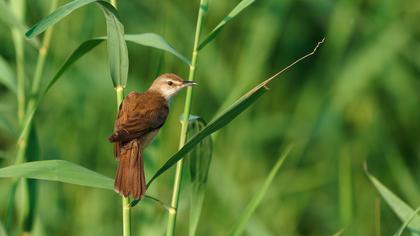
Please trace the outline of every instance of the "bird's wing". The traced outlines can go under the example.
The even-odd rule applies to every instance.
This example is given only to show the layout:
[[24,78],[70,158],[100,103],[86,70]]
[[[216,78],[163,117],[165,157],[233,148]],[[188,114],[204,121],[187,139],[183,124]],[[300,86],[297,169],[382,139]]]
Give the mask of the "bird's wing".
[[114,133],[110,136],[109,140],[112,142],[119,142],[117,141],[125,142],[142,136],[152,131],[160,128],[164,123],[167,117],[169,109],[168,108],[165,101],[159,98],[155,98],[137,93],[135,94],[129,94],[121,105],[115,125]]

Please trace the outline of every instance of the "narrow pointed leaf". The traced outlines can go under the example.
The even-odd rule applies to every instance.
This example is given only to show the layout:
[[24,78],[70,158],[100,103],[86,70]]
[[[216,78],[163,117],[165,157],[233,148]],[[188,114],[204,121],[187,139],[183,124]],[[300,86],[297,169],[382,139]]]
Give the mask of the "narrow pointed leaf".
[[[324,41],[324,39],[317,43],[313,50],[302,57],[296,60],[278,72],[255,87],[248,92],[240,98],[229,107],[218,115],[202,130],[191,138],[180,150],[170,157],[168,161],[157,171],[149,181],[146,186],[148,186],[158,177],[165,172],[174,165],[180,160],[190,151],[202,140],[211,134],[224,127],[244,111],[251,105],[262,95],[268,90],[268,85],[275,79],[280,75],[292,67],[299,62],[315,54],[316,51],[319,47]],[[136,205],[133,202],[132,205]]]
[[265,87],[260,84],[260,85],[253,89],[235,102],[234,104],[227,109],[220,115],[211,121],[205,128],[195,135],[176,153],[157,171],[147,184],[148,186],[158,177],[175,164],[181,159],[199,143],[206,137],[227,125],[229,123],[256,101],[259,97],[267,91]]
[[113,189],[113,180],[103,175],[73,163],[62,160],[47,160],[45,161],[37,161],[14,165],[0,169],[0,178],[20,178],[20,177],[32,179],[37,179],[61,182],[91,187],[107,189]]
[[410,221],[410,218],[414,215],[414,217],[411,221],[407,226],[408,230],[410,231],[413,236],[419,234],[420,230],[420,216],[418,216],[412,208],[391,191],[367,170],[367,168],[365,165],[365,170],[366,174],[375,187],[382,197],[402,222]]
[[162,36],[152,33],[145,33],[141,34],[126,34],[125,37],[126,41],[128,41],[146,46],[157,48],[169,52],[175,56],[188,65],[190,65],[191,61],[187,58],[174,49]]
[[106,19],[107,31],[107,38],[108,58],[110,67],[111,75],[112,80],[115,88],[118,87],[125,87],[127,82],[129,62],[128,55],[128,51],[126,43],[124,37],[124,27],[119,18],[118,13],[114,7],[110,3],[103,1],[97,1],[103,11]]
[[10,68],[8,64],[4,59],[4,58],[0,56],[0,84],[2,84],[15,94],[16,92],[16,78],[13,72]]
[[261,188],[261,189],[258,190],[254,196],[251,201],[245,209],[239,220],[233,228],[233,229],[230,234],[230,235],[235,236],[241,235],[243,232],[245,228],[246,224],[253,214],[265,195],[278,171],[282,165],[284,161],[288,155],[292,147],[288,147],[281,156],[271,170],[269,174],[265,180]]
[[38,35],[43,32],[49,27],[55,24],[71,13],[75,10],[83,6],[97,1],[98,0],[74,0],[58,8],[53,12],[44,18],[29,29],[25,34],[26,36],[30,38]]
[[418,208],[414,211],[413,215],[408,218],[403,224],[401,227],[394,235],[399,236],[401,236],[406,228],[407,228],[408,224],[417,216],[418,216],[419,210],[420,212],[420,207]]
[[241,12],[253,3],[256,1],[254,0],[242,0],[242,1],[238,3],[234,9],[213,29],[205,38],[200,44],[198,48],[199,51],[203,48],[210,42],[222,31],[224,27],[228,22],[234,18]]

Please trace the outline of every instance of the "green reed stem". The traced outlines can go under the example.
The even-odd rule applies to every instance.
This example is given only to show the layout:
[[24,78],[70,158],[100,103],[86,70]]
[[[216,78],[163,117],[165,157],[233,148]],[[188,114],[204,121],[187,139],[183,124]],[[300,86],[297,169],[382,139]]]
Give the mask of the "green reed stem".
[[[13,27],[12,32],[12,36],[15,49],[16,59],[17,83],[17,112],[18,122],[19,126],[22,126],[24,121],[26,104],[25,66],[24,45],[24,37],[19,29]],[[11,232],[10,231],[12,224],[13,218],[15,197],[19,181],[16,179],[13,184],[11,188],[9,198],[8,198],[6,214],[7,215],[5,227],[7,232]],[[17,18],[24,21],[25,15],[25,10],[26,0],[17,0],[10,2],[11,9]],[[18,148],[17,161],[20,153]]]
[[[42,74],[52,35],[53,27],[50,27],[46,32],[43,39],[41,47],[38,50],[38,55],[36,67],[32,83],[31,94],[28,99],[28,103],[26,105],[24,66],[24,54],[23,50],[24,46],[24,42],[23,35],[18,31],[12,32],[14,40],[16,39],[15,44],[21,46],[14,46],[20,51],[16,50],[17,60],[17,73],[18,77],[17,81],[18,85],[18,113],[19,123],[21,130],[24,123],[25,115],[34,108],[42,79]],[[17,144],[17,150],[15,164],[19,164],[24,162],[27,148],[28,139],[32,124],[31,123],[25,133],[22,134],[22,137]],[[15,179],[11,189],[11,191],[8,202],[7,219],[6,227],[9,226],[13,218],[14,201],[19,180]],[[18,4],[22,9],[21,13],[16,15],[24,14],[24,9],[25,1],[12,1],[13,3]],[[57,7],[58,0],[52,0],[51,4],[50,13]]]
[[[26,96],[25,89],[25,73],[24,50],[24,37],[19,29],[13,27],[12,32],[12,36],[15,49],[16,59],[17,83],[17,95],[18,117],[19,125],[21,125],[24,119],[25,111]],[[25,4],[26,4],[25,0],[17,0],[10,2],[11,9],[15,15],[19,20],[24,21],[25,13]]]
[[[131,212],[130,201],[128,197],[126,197],[122,196],[122,205],[123,225],[123,236],[130,236],[131,234]],[[116,90],[117,102],[117,112],[119,109],[119,107],[122,102],[124,98],[124,89],[122,86],[118,86],[114,89]],[[110,2],[116,9],[117,7],[117,0],[111,0]]]
[[[130,236],[131,234],[131,227],[130,223],[131,219],[130,213],[131,215],[131,210],[129,198],[127,197],[122,196],[122,205],[123,225],[123,236]],[[117,102],[117,109],[119,109],[119,105],[121,104],[124,98],[124,88],[120,86],[115,89],[116,90]]]
[[[176,166],[176,170],[172,197],[171,202],[171,206],[175,211],[169,211],[168,221],[167,228],[167,236],[173,236],[175,233],[177,211],[180,192],[180,188],[182,176],[183,160],[181,159]],[[199,41],[203,22],[203,20],[208,8],[208,0],[200,0],[200,5],[197,19],[193,50],[192,53],[192,62],[190,66],[188,80],[194,80],[196,71],[198,52]],[[183,119],[181,129],[179,145],[179,150],[183,147],[186,141],[187,136],[188,120],[190,114],[192,97],[192,87],[187,88],[187,93],[184,108]]]

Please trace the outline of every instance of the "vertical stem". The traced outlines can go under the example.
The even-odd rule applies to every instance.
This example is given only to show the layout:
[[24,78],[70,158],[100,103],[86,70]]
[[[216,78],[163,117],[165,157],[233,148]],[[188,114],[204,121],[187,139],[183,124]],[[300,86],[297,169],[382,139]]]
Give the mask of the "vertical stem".
[[[168,221],[167,228],[167,236],[171,236],[175,234],[176,219],[177,213],[178,203],[180,192],[180,188],[182,176],[183,160],[181,159],[176,166],[176,170],[172,196],[171,203],[171,207],[176,210],[173,211],[169,211]],[[195,80],[195,75],[197,63],[199,41],[204,17],[207,11],[208,5],[208,0],[200,0],[199,12],[198,14],[195,33],[194,44],[192,54],[192,62],[190,66],[188,80]],[[179,149],[183,147],[186,141],[188,124],[188,119],[190,114],[192,97],[192,87],[187,88],[187,93],[184,108],[183,119],[181,127],[180,140],[179,145]]]
[[[19,40],[14,43],[17,45],[21,44],[21,46],[16,46],[17,61],[18,87],[18,112],[19,124],[23,129],[24,119],[27,111],[31,111],[35,106],[37,97],[35,96],[39,91],[43,69],[51,40],[53,27],[50,27],[45,33],[42,44],[38,51],[38,57],[34,77],[32,83],[31,94],[29,98],[28,104],[26,104],[24,69],[23,44],[23,37],[20,31],[14,31],[12,32],[14,40]],[[21,163],[25,161],[25,156],[27,148],[28,139],[32,124],[30,126],[22,136],[21,140],[17,144],[17,150],[15,164]],[[14,180],[8,202],[7,218],[8,220],[6,226],[11,223],[14,205],[14,201],[19,180]],[[24,14],[24,7],[25,1],[20,0],[18,1],[11,1],[11,2],[19,5],[22,9],[21,13],[16,13],[17,15]],[[52,12],[57,6],[59,0],[52,0],[50,11]]]
[[[131,222],[130,224],[131,218],[131,210],[129,198],[127,197],[122,196],[122,206],[123,226],[123,236],[130,236],[131,234]],[[124,89],[122,86],[118,86],[114,89],[116,90],[117,102],[117,112],[119,108],[119,107],[122,102],[124,98]],[[116,9],[117,7],[117,0],[111,0],[110,2]]]
[[131,209],[129,199],[128,197],[122,197],[122,202],[123,220],[123,236],[130,236],[131,234],[130,213]]
[[[131,228],[130,224],[131,218],[130,213],[131,215],[131,210],[129,198],[127,197],[122,196],[122,206],[123,226],[123,236],[130,236],[131,234]],[[114,90],[116,90],[117,100],[117,109],[118,109],[124,98],[124,88],[120,86],[119,86]]]
[[[17,81],[17,97],[18,113],[18,117],[19,125],[22,125],[25,113],[25,105],[26,101],[25,88],[25,79],[24,46],[24,39],[22,34],[20,30],[16,28],[12,28],[12,35],[15,49],[16,59]],[[19,20],[24,21],[25,11],[25,0],[16,0],[10,2],[11,9],[15,15]]]
[[[19,29],[13,28],[11,31],[14,45],[15,49],[16,59],[17,83],[17,112],[18,122],[19,126],[22,126],[24,120],[26,104],[25,77],[24,44],[24,40],[22,35]],[[14,180],[7,203],[6,218],[5,226],[7,231],[9,232],[12,225],[14,209],[14,205],[17,188],[18,184],[18,180]],[[10,2],[10,7],[16,17],[22,21],[24,21],[25,15],[25,0],[16,0]],[[18,148],[17,158],[19,155],[19,146]]]

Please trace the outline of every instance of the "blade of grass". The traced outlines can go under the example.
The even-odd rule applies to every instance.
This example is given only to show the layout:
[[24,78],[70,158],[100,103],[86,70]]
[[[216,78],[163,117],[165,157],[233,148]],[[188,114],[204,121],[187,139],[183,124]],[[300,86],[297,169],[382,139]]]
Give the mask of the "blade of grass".
[[[113,179],[112,179],[94,171],[81,166],[74,163],[63,160],[45,160],[43,161],[35,161],[18,164],[6,167],[0,169],[0,178],[22,178],[42,180],[53,181],[77,185],[94,188],[98,188],[110,190],[114,191],[113,184]],[[172,209],[162,201],[147,194],[145,197],[154,201],[169,211]]]
[[12,92],[16,94],[16,77],[13,72],[10,68],[8,64],[4,59],[4,58],[0,56],[0,83],[2,84]]
[[311,52],[300,58],[284,68],[249,91],[236,101],[230,106],[214,118],[207,126],[188,141],[178,152],[171,156],[167,162],[157,171],[149,181],[147,185],[148,186],[158,177],[171,167],[178,161],[184,157],[190,150],[202,140],[209,135],[222,128],[234,119],[251,105],[262,95],[268,90],[268,86],[273,80],[293,66],[297,63],[306,58],[314,54],[320,45],[325,40],[321,40],[315,47]]
[[75,10],[90,3],[98,1],[96,0],[76,0],[71,2],[70,2],[58,8],[53,12],[44,18],[29,29],[25,34],[27,37],[31,38],[36,36],[43,32],[49,27],[55,24],[71,13]]
[[96,172],[70,162],[62,160],[48,160],[44,161],[40,161],[28,162],[10,166],[0,169],[0,178],[23,178],[47,180],[74,184],[84,186],[107,189],[113,189],[113,180]]
[[125,40],[128,41],[141,45],[146,46],[152,47],[163,50],[169,52],[188,65],[191,65],[191,61],[173,48],[163,37],[157,34],[151,33],[144,33],[142,34],[126,34],[125,36]]
[[407,226],[413,236],[418,234],[420,231],[420,216],[414,214],[415,211],[397,196],[392,192],[385,186],[375,177],[371,174],[369,172],[367,168],[367,164],[365,162],[365,172],[369,179],[385,201],[391,208],[401,221],[404,222],[408,221],[412,215],[416,215]]
[[205,38],[200,44],[198,48],[199,51],[203,48],[210,42],[222,31],[224,27],[228,22],[234,18],[241,12],[253,3],[256,1],[254,0],[242,0],[242,1],[238,3],[232,11],[214,28]]
[[407,228],[408,224],[417,216],[418,216],[418,212],[420,211],[420,207],[418,207],[409,218],[405,221],[401,227],[394,235],[397,236],[401,236],[406,228]]
[[124,27],[119,18],[118,12],[110,3],[102,1],[97,1],[103,11],[106,19],[107,31],[107,40],[108,56],[109,64],[111,72],[111,77],[114,84],[114,88],[120,87],[124,88],[126,85],[128,75],[128,71],[129,63],[127,46],[124,37]]
[[265,195],[278,171],[291,150],[291,146],[288,146],[276,163],[272,169],[261,187],[254,196],[251,201],[245,209],[238,222],[236,223],[231,232],[230,235],[236,236],[241,235],[245,228],[246,224],[253,214]]

